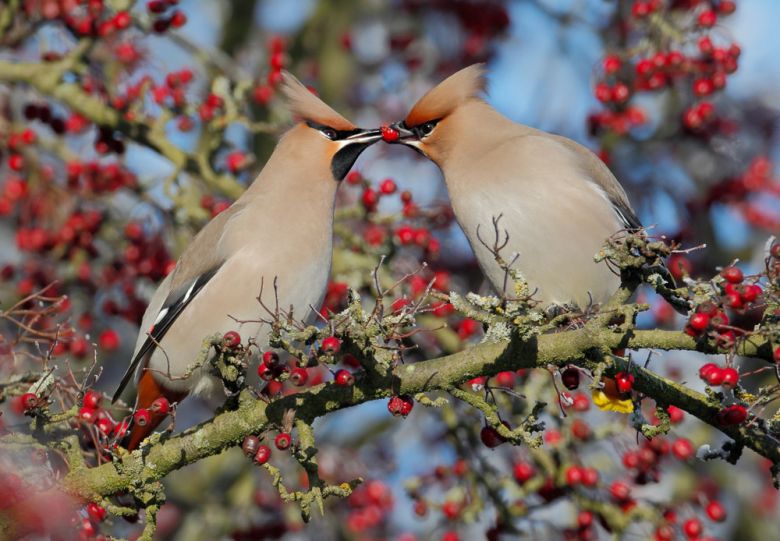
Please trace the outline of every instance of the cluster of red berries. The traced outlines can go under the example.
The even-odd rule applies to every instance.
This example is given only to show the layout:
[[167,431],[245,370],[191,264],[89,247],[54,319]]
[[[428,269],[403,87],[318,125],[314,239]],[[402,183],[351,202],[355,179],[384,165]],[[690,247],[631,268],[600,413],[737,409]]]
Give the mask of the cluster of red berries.
[[84,195],[111,193],[123,188],[134,191],[138,189],[138,181],[136,175],[117,163],[84,162],[78,160],[74,160],[66,163],[66,181],[69,189],[81,191]]
[[117,424],[107,410],[102,408],[103,394],[93,390],[87,390],[82,400],[82,404],[77,413],[77,418],[80,423],[85,426],[95,426],[100,436],[106,438],[112,436],[120,438],[124,435],[128,427],[126,423],[121,423]]
[[724,306],[737,311],[743,311],[753,307],[762,300],[763,289],[756,283],[744,283],[745,278],[743,272],[737,267],[731,266],[724,269],[720,274],[722,279],[720,282],[721,296],[718,302],[706,301],[699,304],[691,315],[685,328],[686,333],[694,337],[710,336],[715,338],[719,347],[728,348],[732,347],[736,341],[738,329],[731,327],[729,317],[725,311]]
[[[510,20],[507,6],[502,2],[479,3],[465,0],[441,1],[406,0],[402,3],[414,13],[422,11],[426,13],[433,8],[456,18],[464,34],[460,62],[464,64],[470,64],[487,58],[491,52],[490,44],[492,40],[501,35],[509,28]],[[397,37],[395,42],[410,54],[415,50],[408,46],[412,39],[401,39]],[[408,58],[407,64],[411,63],[410,68],[417,66],[414,58]]]
[[[693,541],[716,541],[711,537],[704,537],[704,525],[700,519],[696,517],[689,518],[681,522],[677,515],[677,511],[670,508],[665,510],[663,514],[664,523],[657,527],[654,533],[653,541],[673,541],[678,538],[676,532],[677,527],[686,539]],[[699,507],[703,507],[704,513],[709,520],[717,523],[725,521],[727,517],[727,513],[725,507],[717,500],[711,497],[705,499],[695,498],[691,499],[690,503],[694,506]]]
[[346,520],[346,527],[354,533],[363,533],[369,530],[380,527],[388,516],[393,507],[394,503],[392,491],[383,481],[373,479],[357,487],[347,499],[348,513]]
[[765,205],[767,201],[780,196],[780,189],[773,176],[773,164],[765,155],[754,158],[742,174],[735,177],[727,178],[709,187],[700,204],[702,208],[709,209],[713,204],[720,203],[729,204],[738,211],[751,226],[774,232],[780,229],[780,220],[775,212]]
[[412,411],[414,404],[412,397],[408,395],[395,395],[390,398],[387,405],[388,410],[392,415],[404,417],[408,416]]
[[131,27],[132,19],[128,11],[111,12],[107,9],[103,0],[91,0],[87,1],[71,0],[61,0],[59,1],[25,2],[24,9],[33,20],[37,15],[47,20],[60,19],[74,33],[81,36],[106,37]]
[[[459,520],[468,501],[459,499],[449,496],[441,504],[437,504],[427,499],[422,491],[451,493],[453,488],[468,480],[466,476],[469,470],[468,462],[460,457],[449,467],[440,464],[435,466],[431,471],[418,476],[415,481],[407,490],[409,496],[413,501],[413,510],[418,517],[423,518],[428,515],[430,509],[437,509],[447,521],[452,522]],[[452,529],[443,534],[442,539],[458,539],[457,533]],[[417,539],[412,536],[408,536],[409,539]]]
[[[271,447],[262,443],[260,437],[251,435],[245,437],[242,443],[242,450],[246,456],[252,458],[257,465],[262,465],[268,462],[271,456]],[[280,432],[274,439],[274,445],[278,450],[283,451],[289,449],[292,445],[292,436],[287,432]]]
[[[28,147],[34,144],[37,140],[37,136],[34,131],[29,128],[17,133],[10,133],[5,141],[7,148],[10,152],[7,163],[9,170],[16,172],[21,172],[25,167],[25,160],[21,153]],[[3,153],[0,153],[1,158]]]
[[739,373],[734,367],[727,367],[723,368],[714,363],[709,362],[702,366],[699,371],[700,378],[706,382],[710,386],[721,386],[728,389],[736,387],[739,381]]
[[284,67],[286,59],[284,39],[277,36],[270,40],[268,46],[268,57],[269,71],[265,83],[259,83],[253,88],[252,95],[255,102],[261,105],[267,105],[274,94],[274,89],[282,82],[282,74],[281,72]]
[[147,2],[147,10],[155,18],[152,25],[154,32],[162,34],[172,28],[180,28],[188,21],[183,11],[171,8],[178,4],[178,0],[151,0]]
[[230,202],[223,199],[217,199],[209,194],[204,194],[200,200],[200,207],[210,212],[212,218],[216,216],[225,210],[230,207]]
[[[705,34],[699,38],[697,53],[686,55],[680,50],[669,48],[638,59],[625,57],[618,54],[610,54],[605,57],[602,64],[603,79],[595,85],[595,97],[610,108],[590,117],[591,130],[595,133],[603,128],[621,135],[625,134],[631,127],[644,123],[646,119],[643,110],[628,105],[633,94],[644,91],[657,91],[673,86],[679,81],[685,81],[689,84],[693,98],[706,98],[724,87],[728,76],[736,71],[740,48],[735,44],[716,46],[709,35]],[[705,32],[715,24],[718,14],[727,15],[734,11],[734,3],[720,2],[713,6],[697,1],[696,5],[678,3],[668,9],[696,10],[695,31]],[[682,121],[687,129],[698,132],[712,125],[715,118],[715,108],[711,101],[700,101],[691,105],[683,112]],[[636,0],[631,9],[637,25],[642,25],[645,18],[661,9],[661,0]]]
[[132,93],[129,89],[126,97],[117,98],[112,102],[113,106],[119,110],[125,110],[130,99],[137,99],[142,86],[147,84],[151,85],[151,96],[154,102],[160,105],[171,105],[178,109],[183,108],[187,102],[186,94],[189,84],[193,81],[194,77],[192,70],[186,68],[181,70],[170,72],[165,75],[164,84],[153,85],[150,78],[141,83],[138,83],[132,87]]

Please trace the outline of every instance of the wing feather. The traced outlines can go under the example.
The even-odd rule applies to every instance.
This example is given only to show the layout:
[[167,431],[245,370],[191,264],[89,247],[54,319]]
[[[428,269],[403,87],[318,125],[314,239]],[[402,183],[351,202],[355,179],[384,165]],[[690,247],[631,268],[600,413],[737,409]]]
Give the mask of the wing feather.
[[217,266],[196,277],[183,292],[181,287],[177,292],[169,294],[158,314],[152,327],[147,333],[147,337],[139,349],[122,378],[120,383],[112,398],[112,403],[117,400],[133,376],[138,366],[146,356],[152,352],[178,317],[197,294],[211,279],[221,267]]

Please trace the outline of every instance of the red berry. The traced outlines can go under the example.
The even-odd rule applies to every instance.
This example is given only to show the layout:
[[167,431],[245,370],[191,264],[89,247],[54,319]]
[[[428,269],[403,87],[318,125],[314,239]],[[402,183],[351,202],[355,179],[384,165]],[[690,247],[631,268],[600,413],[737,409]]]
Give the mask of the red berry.
[[763,291],[760,285],[754,284],[746,285],[742,294],[742,300],[747,303],[752,303],[756,301]]
[[271,454],[271,449],[266,445],[259,445],[256,452],[254,456],[254,462],[259,465],[263,465],[263,464],[267,463],[270,458]]
[[746,408],[739,404],[735,404],[722,409],[718,414],[718,419],[721,425],[727,426],[740,424],[746,420],[748,415]]
[[106,416],[101,416],[95,424],[100,432],[105,435],[109,435],[114,429],[114,424],[112,420]]
[[270,381],[274,379],[275,375],[273,369],[266,364],[262,362],[258,367],[257,371],[259,376],[261,380],[266,381]]
[[773,352],[773,361],[776,363],[780,363],[780,346],[778,346]]
[[238,347],[241,343],[241,338],[239,333],[235,331],[227,331],[223,336],[222,342],[224,346],[229,349],[234,349]]
[[561,379],[564,386],[569,390],[574,390],[578,388],[580,381],[580,372],[578,368],[573,366],[569,366],[561,372]]
[[395,193],[397,189],[396,183],[391,179],[388,178],[382,181],[380,185],[380,190],[382,194],[389,195]]
[[594,487],[598,484],[599,478],[599,472],[594,468],[581,468],[582,476],[582,485],[589,487]]
[[485,446],[489,448],[494,448],[506,442],[506,439],[498,433],[496,429],[490,426],[484,426],[480,432],[480,439]]
[[732,388],[736,386],[739,380],[739,372],[735,368],[731,367],[727,367],[722,370],[722,379],[721,386],[728,388]]
[[341,369],[336,372],[334,380],[337,385],[346,386],[350,386],[354,384],[355,379],[351,372],[345,369]]
[[633,375],[625,372],[621,372],[615,375],[615,380],[618,392],[622,394],[626,394],[632,392],[633,384],[635,379]]
[[274,441],[275,446],[280,450],[285,450],[289,448],[292,442],[290,434],[285,432],[280,432],[276,437]]
[[696,518],[692,518],[687,520],[683,523],[682,528],[684,533],[687,537],[692,539],[697,538],[701,535],[703,529],[700,521]]
[[261,85],[256,86],[253,90],[252,96],[255,102],[261,105],[265,105],[270,101],[273,96],[274,91],[271,86],[261,84]]
[[454,501],[448,500],[443,503],[442,508],[442,512],[447,519],[453,520],[457,518],[460,512],[461,508],[460,503]]
[[124,29],[130,26],[132,20],[130,14],[126,11],[119,11],[114,17],[113,22],[117,29]]
[[716,366],[715,368],[710,370],[707,374],[705,380],[708,385],[713,386],[718,386],[722,384],[724,377],[724,370],[721,368]]
[[253,435],[250,435],[245,437],[242,443],[242,450],[246,456],[251,457],[255,456],[260,447],[260,439]]
[[36,408],[39,404],[39,400],[37,395],[33,393],[27,393],[23,394],[20,398],[20,404],[23,411],[30,411]]
[[240,171],[248,162],[247,158],[243,152],[239,151],[235,151],[228,154],[226,158],[226,164],[229,170],[233,173]]
[[517,462],[513,467],[513,476],[516,481],[520,484],[524,484],[533,477],[534,477],[535,473],[533,466],[526,462]]
[[622,83],[617,83],[612,89],[612,101],[618,103],[622,103],[628,100],[630,93],[630,89],[626,84]]
[[134,415],[134,422],[142,427],[147,426],[151,421],[151,416],[148,409],[143,408],[137,410]]
[[339,352],[341,348],[341,340],[334,336],[330,336],[322,340],[321,351],[322,349],[323,353],[330,354],[335,354]]
[[710,320],[710,316],[706,314],[702,313],[695,313],[690,316],[689,323],[690,327],[699,333],[705,331],[709,326]]
[[119,347],[120,341],[119,334],[115,330],[111,329],[105,329],[100,335],[98,339],[98,343],[100,347],[104,350],[109,352],[115,350]]
[[262,360],[263,364],[269,367],[276,367],[279,363],[279,357],[277,353],[273,351],[267,351],[263,353]]
[[667,408],[667,412],[669,415],[671,424],[678,424],[682,422],[684,418],[684,411],[676,406],[670,406]]
[[187,22],[187,18],[183,11],[177,11],[173,13],[173,14],[170,20],[170,25],[175,28],[179,28],[183,26]]
[[696,79],[693,84],[693,89],[694,93],[698,96],[706,96],[712,94],[715,88],[712,80],[703,76],[702,78]]
[[94,521],[98,522],[102,522],[106,515],[106,509],[94,502],[87,503],[86,509],[88,514]]
[[618,71],[621,66],[621,62],[620,58],[616,55],[607,55],[604,59],[603,63],[604,71],[608,74],[612,74]]
[[378,196],[376,191],[371,188],[366,187],[363,192],[361,198],[362,203],[365,208],[370,211],[374,209],[378,203]]
[[82,402],[83,406],[95,409],[99,408],[101,404],[103,398],[101,393],[93,390],[88,390],[85,394]]
[[594,518],[592,513],[588,511],[580,511],[577,517],[577,525],[579,528],[586,529],[591,527],[593,523]]
[[708,517],[712,520],[716,522],[721,522],[726,519],[727,513],[725,508],[719,501],[713,500],[709,502],[706,508],[706,513]]
[[149,410],[158,414],[165,415],[170,412],[170,403],[167,398],[161,396],[154,400],[151,405]]
[[692,443],[688,439],[684,438],[678,438],[672,445],[672,452],[674,456],[680,460],[688,460],[693,456],[694,452],[694,448]]
[[701,379],[707,381],[710,373],[716,370],[718,370],[721,368],[717,364],[709,362],[711,363],[705,363],[699,370],[699,375]]
[[615,501],[622,502],[629,500],[631,496],[631,490],[629,486],[625,483],[620,481],[614,481],[610,486],[609,490],[611,496]]
[[714,26],[717,21],[717,16],[714,10],[708,9],[700,13],[697,20],[699,25],[703,27],[708,28]]
[[292,369],[290,376],[290,380],[293,385],[298,386],[304,386],[308,379],[308,372],[305,368],[297,367]]
[[578,466],[574,465],[567,468],[565,475],[565,479],[568,486],[574,486],[580,484],[582,480],[582,471]]
[[79,419],[87,423],[91,424],[95,422],[97,418],[98,410],[84,406],[79,409],[78,414]]
[[8,167],[17,172],[22,170],[24,166],[24,160],[22,155],[18,154],[11,154],[8,159]]
[[395,129],[387,125],[383,125],[380,129],[381,134],[384,141],[390,143],[395,141],[400,138],[400,133]]
[[733,284],[737,284],[741,283],[744,279],[744,275],[742,271],[738,267],[730,266],[722,270],[720,274],[726,281]]
[[613,92],[609,85],[603,82],[596,85],[594,92],[596,98],[603,103],[607,103],[611,101],[613,96]]
[[733,13],[736,9],[736,3],[732,0],[721,0],[718,5],[718,11],[722,14],[727,15]]
[[351,171],[351,172],[347,174],[346,179],[345,179],[348,184],[355,185],[360,184],[362,180],[362,177],[360,173],[356,171]]
[[674,531],[672,527],[668,525],[664,524],[657,528],[654,534],[654,541],[672,541],[674,538]]
[[584,441],[590,438],[591,433],[589,425],[581,419],[576,419],[572,422],[571,429],[572,435],[576,438]]

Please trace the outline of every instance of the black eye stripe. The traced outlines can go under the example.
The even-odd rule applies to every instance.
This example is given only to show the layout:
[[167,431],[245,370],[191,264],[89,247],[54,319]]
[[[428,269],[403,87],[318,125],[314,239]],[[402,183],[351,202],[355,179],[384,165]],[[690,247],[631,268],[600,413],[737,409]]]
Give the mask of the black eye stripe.
[[306,124],[310,127],[319,131],[329,130],[335,133],[336,137],[332,140],[340,140],[345,139],[353,135],[360,133],[361,131],[360,129],[348,130],[338,130],[326,125],[321,124],[313,121],[306,121]]

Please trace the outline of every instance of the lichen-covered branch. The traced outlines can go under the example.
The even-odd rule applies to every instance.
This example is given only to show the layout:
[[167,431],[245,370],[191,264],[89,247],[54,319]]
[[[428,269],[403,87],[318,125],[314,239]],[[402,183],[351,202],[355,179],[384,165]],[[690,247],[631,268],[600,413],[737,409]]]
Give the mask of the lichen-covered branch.
[[[391,396],[389,377],[384,385],[369,385],[359,379],[351,389],[327,383],[268,403],[250,398],[248,393],[243,393],[238,409],[219,414],[214,419],[177,436],[162,440],[156,445],[150,445],[146,451],[127,454],[118,462],[90,469],[75,469],[62,480],[69,491],[89,499],[116,493],[131,485],[135,480],[153,481],[161,479],[172,471],[239,444],[245,436],[262,431],[269,423],[280,423],[284,410],[293,409],[305,418],[313,418],[362,403]],[[392,375],[400,392],[406,394],[447,389],[480,375],[494,375],[501,371],[575,363],[592,363],[592,351],[620,348],[640,348],[697,350],[697,344],[692,338],[678,331],[633,331],[623,334],[606,329],[595,330],[587,326],[581,329],[536,337],[524,343],[516,340],[481,344],[458,353],[419,363],[399,366]],[[715,421],[716,409],[708,402],[707,397],[641,368],[633,367],[636,375],[636,388],[663,403],[676,406],[719,428],[738,443],[755,451],[775,463],[780,463],[780,449],[773,438],[757,426],[721,427]],[[755,340],[741,345],[741,355],[768,359],[769,342]],[[615,360],[615,369],[626,369],[621,360]]]

